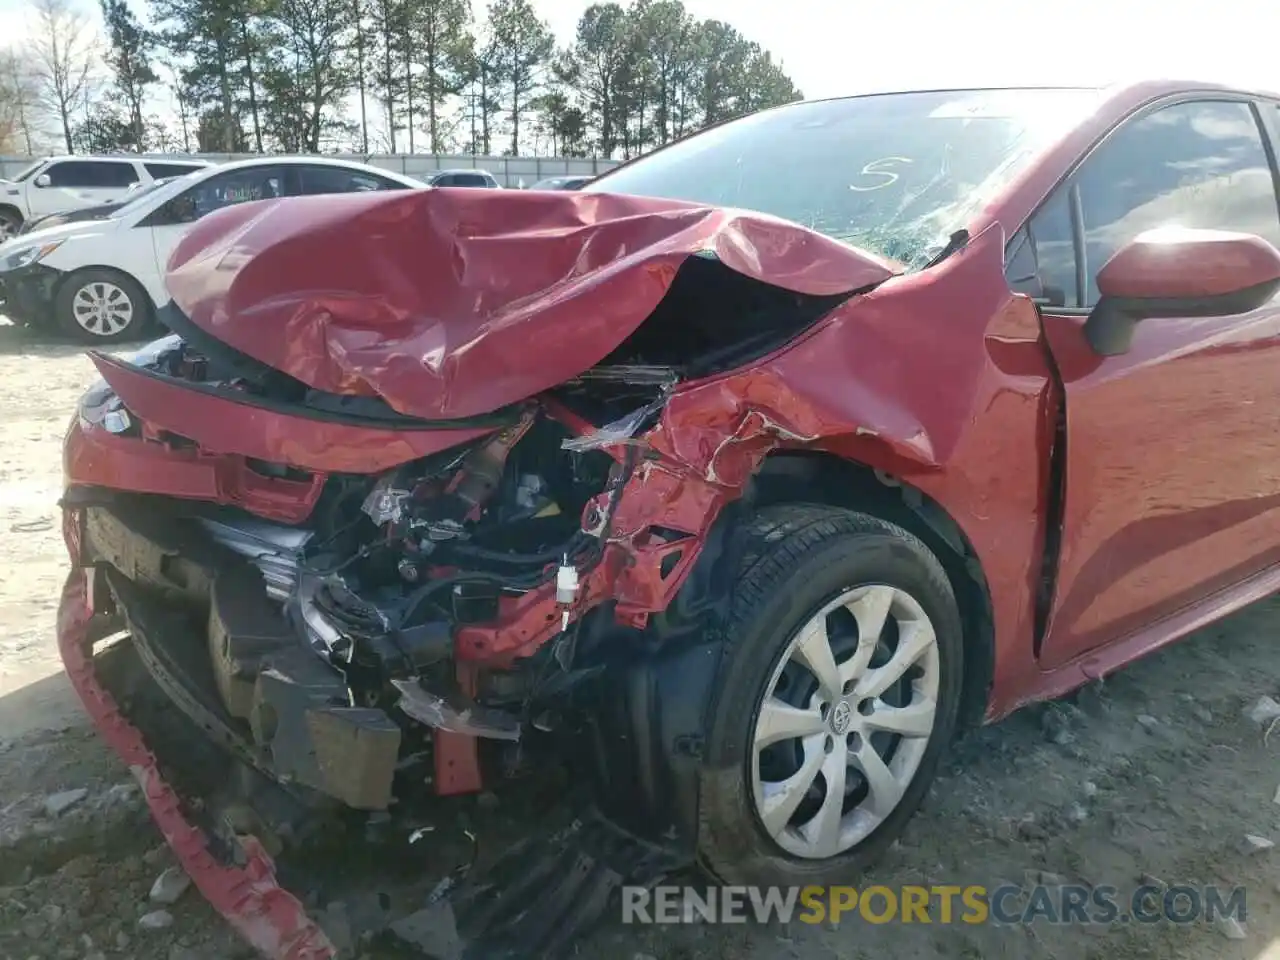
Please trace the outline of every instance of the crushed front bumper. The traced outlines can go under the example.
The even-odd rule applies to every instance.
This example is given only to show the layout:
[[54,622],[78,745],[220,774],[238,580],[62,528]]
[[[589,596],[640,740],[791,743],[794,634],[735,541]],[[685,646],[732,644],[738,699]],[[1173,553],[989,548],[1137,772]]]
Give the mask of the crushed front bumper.
[[97,730],[128,767],[137,780],[158,827],[201,893],[249,943],[264,955],[282,960],[331,960],[337,956],[336,949],[318,925],[309,918],[301,902],[277,883],[274,861],[255,837],[239,837],[238,864],[223,863],[213,857],[209,835],[189,819],[183,802],[161,775],[159,764],[139,730],[124,717],[116,701],[100,681],[94,663],[94,644],[104,639],[102,625],[91,608],[88,576],[83,569],[73,569],[64,587],[58,612],[57,635],[60,652],[71,682]]
[[29,326],[41,325],[51,322],[57,289],[64,272],[39,264],[0,273],[0,302],[5,316],[14,321]]

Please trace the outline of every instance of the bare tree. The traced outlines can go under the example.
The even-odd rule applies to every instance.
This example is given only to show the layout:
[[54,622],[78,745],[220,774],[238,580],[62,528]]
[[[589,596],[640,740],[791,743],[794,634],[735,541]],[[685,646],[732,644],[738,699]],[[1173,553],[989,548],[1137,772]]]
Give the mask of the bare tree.
[[84,14],[71,6],[69,0],[30,0],[34,16],[34,36],[31,46],[34,78],[39,101],[49,112],[56,115],[61,125],[67,151],[73,152],[72,113],[90,91],[94,70],[99,54],[99,40],[96,31]]
[[14,48],[0,50],[0,152],[35,154],[44,138],[35,81],[30,60]]

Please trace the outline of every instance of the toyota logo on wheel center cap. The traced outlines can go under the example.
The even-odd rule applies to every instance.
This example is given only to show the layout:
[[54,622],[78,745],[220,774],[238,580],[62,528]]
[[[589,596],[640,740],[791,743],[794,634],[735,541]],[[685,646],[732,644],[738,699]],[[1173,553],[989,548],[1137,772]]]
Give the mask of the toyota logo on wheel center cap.
[[838,734],[843,734],[849,727],[852,715],[852,711],[848,703],[844,701],[840,701],[833,708],[831,714],[831,726],[834,732]]

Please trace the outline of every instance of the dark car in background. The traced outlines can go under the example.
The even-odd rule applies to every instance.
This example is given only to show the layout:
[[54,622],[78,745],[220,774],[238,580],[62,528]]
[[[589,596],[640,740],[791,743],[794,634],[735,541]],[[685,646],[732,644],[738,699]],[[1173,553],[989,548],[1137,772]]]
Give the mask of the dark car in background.
[[594,176],[558,176],[545,178],[534,183],[529,189],[536,190],[577,190],[581,189],[594,180]]
[[429,186],[438,187],[456,187],[490,189],[502,189],[502,186],[492,174],[484,170],[468,169],[444,170],[434,173],[423,179]]

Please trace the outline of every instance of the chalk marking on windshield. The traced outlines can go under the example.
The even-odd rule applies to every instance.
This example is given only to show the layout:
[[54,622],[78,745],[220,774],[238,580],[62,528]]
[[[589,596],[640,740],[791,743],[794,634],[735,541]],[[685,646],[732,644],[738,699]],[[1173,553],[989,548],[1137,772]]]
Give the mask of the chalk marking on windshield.
[[882,165],[896,162],[909,164],[913,162],[910,158],[900,157],[886,157],[868,163],[862,169],[861,173],[865,176],[873,176],[886,178],[883,182],[875,183],[869,186],[861,186],[850,184],[849,189],[856,192],[870,192],[886,188],[897,182],[900,177],[898,173],[889,170],[879,169]]

